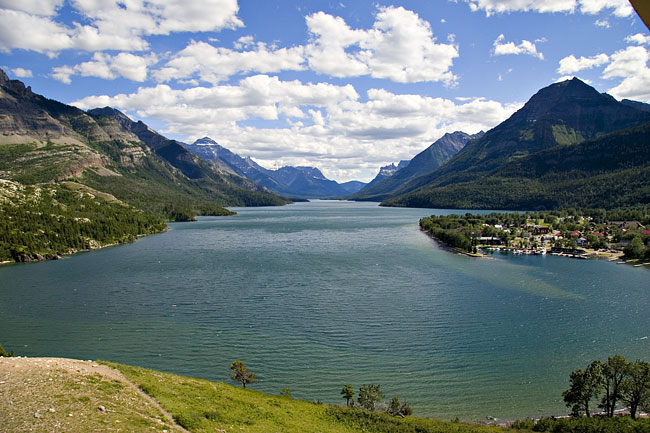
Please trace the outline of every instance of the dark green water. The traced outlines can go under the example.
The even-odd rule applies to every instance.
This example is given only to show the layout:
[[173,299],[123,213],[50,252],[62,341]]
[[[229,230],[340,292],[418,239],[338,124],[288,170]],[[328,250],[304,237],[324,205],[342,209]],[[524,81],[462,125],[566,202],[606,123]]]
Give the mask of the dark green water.
[[493,260],[471,259],[446,252],[418,230],[417,221],[434,210],[381,208],[369,203],[313,202],[275,208],[244,208],[234,217],[201,218],[199,222],[172,224],[170,231],[127,245],[79,255],[60,261],[0,267],[0,341],[5,348],[30,356],[44,355],[110,360],[212,379],[227,380],[231,360],[242,358],[259,377],[254,389],[277,394],[286,386],[296,398],[342,403],[339,392],[343,384],[380,383],[388,399],[395,394],[412,403],[416,415],[477,420],[489,415],[501,418],[566,413],[561,397],[571,371],[615,353],[650,361],[650,269],[548,256],[498,256]]

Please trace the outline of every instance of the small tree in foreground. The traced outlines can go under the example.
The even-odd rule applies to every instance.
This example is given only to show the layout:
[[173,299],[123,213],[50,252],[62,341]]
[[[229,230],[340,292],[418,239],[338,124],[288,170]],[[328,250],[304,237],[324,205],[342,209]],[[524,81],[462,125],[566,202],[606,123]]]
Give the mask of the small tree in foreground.
[[359,390],[358,401],[359,405],[363,408],[369,410],[375,410],[376,405],[384,396],[380,389],[380,385],[376,384],[366,384],[361,386]]
[[240,360],[236,360],[231,363],[230,368],[232,372],[230,376],[233,380],[237,381],[242,383],[243,388],[246,388],[247,384],[256,382],[256,374],[249,371],[244,362]]
[[567,406],[571,407],[573,416],[577,416],[583,411],[588,418],[590,415],[590,401],[598,396],[602,388],[602,365],[600,361],[594,361],[584,370],[577,370],[571,373],[570,378],[570,388],[563,393],[563,399]]
[[349,384],[345,384],[340,393],[346,401],[346,405],[351,408],[354,404],[354,397],[355,393],[353,387]]
[[403,417],[407,416],[412,415],[413,412],[409,404],[405,402],[404,403],[400,402],[398,397],[394,396],[389,404],[388,409],[387,407],[386,413],[395,416],[399,416]]

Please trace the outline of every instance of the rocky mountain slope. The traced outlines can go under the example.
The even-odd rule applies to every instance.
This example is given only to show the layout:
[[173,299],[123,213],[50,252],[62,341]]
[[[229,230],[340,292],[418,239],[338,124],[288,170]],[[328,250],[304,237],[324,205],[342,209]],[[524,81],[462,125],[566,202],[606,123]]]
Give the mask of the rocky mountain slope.
[[210,138],[204,137],[191,144],[183,144],[187,149],[216,166],[224,168],[255,182],[277,193],[294,198],[328,198],[346,195],[357,191],[363,187],[365,183],[352,181],[341,184],[326,178],[319,169],[312,167],[297,167],[287,166],[272,170],[267,169],[259,165],[250,157],[242,157],[221,146]]
[[[588,186],[594,171],[588,170],[589,175],[574,177],[573,189],[561,186],[574,170],[581,171],[580,167],[572,165],[572,159],[568,159],[566,164],[547,174],[543,180],[537,180],[550,191],[564,191],[565,197],[539,202],[545,195],[523,199],[530,191],[517,182],[500,183],[496,179],[508,172],[507,179],[528,178],[528,172],[513,173],[515,163],[527,157],[539,162],[544,154],[534,155],[557,146],[558,158],[568,157],[573,146],[582,143],[586,146],[599,145],[599,139],[610,133],[636,127],[650,121],[650,112],[617,101],[609,95],[601,93],[578,79],[574,79],[554,84],[539,91],[518,111],[505,121],[478,139],[470,142],[454,157],[433,173],[419,177],[407,183],[405,188],[408,192],[385,201],[385,205],[432,207],[509,209],[524,209],[582,204],[589,207],[603,201],[592,195],[588,195],[594,200],[587,200],[578,195],[578,191]],[[597,153],[604,164],[612,163],[609,167],[608,176],[622,169],[612,161],[619,161],[617,149],[613,148]],[[645,143],[644,132],[633,129],[628,137],[634,137],[635,145],[641,146]],[[648,165],[649,160],[637,161],[643,166]],[[627,199],[617,199],[617,203],[629,203]]]
[[373,182],[350,198],[358,200],[365,200],[380,201],[398,194],[403,191],[404,186],[410,181],[420,176],[427,175],[441,166],[455,155],[472,139],[480,138],[484,133],[482,132],[472,135],[459,131],[446,134],[414,157],[409,161],[402,161],[394,172],[381,178],[383,168]]
[[410,160],[401,160],[396,166],[394,163],[384,166],[380,167],[377,175],[366,185],[364,189],[371,188],[388,178],[392,177],[397,171],[408,166]]
[[287,201],[248,180],[207,163],[182,147],[177,141],[168,139],[152,130],[142,122],[135,122],[116,110],[107,107],[86,112],[36,94],[18,80],[9,80],[5,73],[0,70],[0,178],[31,184],[72,180],[110,194],[125,202],[167,218],[183,218],[195,214],[226,214],[224,206],[277,205]]

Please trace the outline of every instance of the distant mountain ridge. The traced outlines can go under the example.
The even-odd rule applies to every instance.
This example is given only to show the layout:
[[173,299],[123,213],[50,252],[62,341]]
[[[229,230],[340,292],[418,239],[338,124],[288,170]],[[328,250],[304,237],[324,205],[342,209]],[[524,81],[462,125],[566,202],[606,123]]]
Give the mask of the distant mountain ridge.
[[382,176],[383,167],[377,177],[363,189],[350,197],[357,200],[365,200],[380,201],[404,191],[405,184],[421,176],[431,173],[455,155],[472,139],[480,138],[484,133],[482,132],[472,135],[459,131],[447,133],[427,148],[415,156],[409,161],[402,161],[395,171],[389,175]]
[[399,170],[409,165],[410,160],[400,160],[397,166],[393,163],[388,165],[380,167],[379,171],[375,178],[372,179],[364,188],[368,188],[373,186],[392,176]]
[[[619,102],[609,95],[601,93],[578,79],[574,79],[553,84],[539,91],[516,113],[478,139],[470,141],[459,153],[434,172],[415,179],[406,184],[404,193],[388,199],[382,204],[397,206],[494,209],[529,209],[536,201],[525,197],[530,191],[530,182],[518,183],[513,179],[530,179],[526,172],[517,173],[514,167],[524,170],[518,161],[535,161],[541,165],[542,152],[556,148],[555,157],[560,158],[562,154],[571,155],[576,145],[581,144],[575,151],[586,146],[597,146],[604,163],[618,161],[615,147],[606,152],[598,141],[610,142],[609,134],[638,127],[650,121],[650,112],[637,107],[633,104]],[[589,206],[593,203],[607,204],[590,194],[591,200],[583,200],[578,193],[597,173],[574,166],[569,162],[544,175],[544,191],[537,187],[540,207],[571,206],[572,202]],[[560,186],[573,170],[581,171],[574,178],[573,189]],[[628,135],[643,144],[647,142],[643,130]],[[635,204],[610,195],[610,202]],[[613,164],[607,176],[622,170],[621,166]],[[564,197],[553,199],[548,196],[553,191],[562,192]],[[642,160],[634,162],[646,167],[650,161]],[[503,176],[510,180],[501,182]]]
[[219,167],[223,166],[235,173],[259,184],[277,193],[294,198],[331,198],[343,196],[357,191],[366,185],[362,182],[353,181],[340,184],[335,181],[326,178],[318,168],[301,166],[295,167],[287,166],[272,170],[267,169],[259,165],[251,157],[242,157],[230,151],[208,137],[204,137],[191,144],[183,144],[187,149],[202,158]]

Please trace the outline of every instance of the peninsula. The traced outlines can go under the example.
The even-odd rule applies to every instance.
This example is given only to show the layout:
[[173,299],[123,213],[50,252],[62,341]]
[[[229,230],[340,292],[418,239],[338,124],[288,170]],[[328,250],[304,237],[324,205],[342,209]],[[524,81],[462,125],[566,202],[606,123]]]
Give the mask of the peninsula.
[[509,250],[516,254],[550,254],[582,258],[594,257],[633,260],[643,263],[650,261],[650,213],[647,207],[638,207],[633,209],[619,209],[607,211],[602,209],[580,210],[570,209],[529,213],[501,213],[450,215],[425,217],[420,220],[420,227],[437,240],[460,252],[477,255],[482,251],[500,249]]

